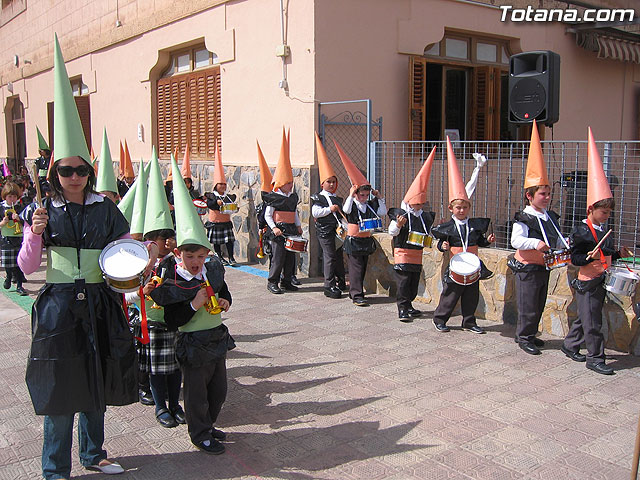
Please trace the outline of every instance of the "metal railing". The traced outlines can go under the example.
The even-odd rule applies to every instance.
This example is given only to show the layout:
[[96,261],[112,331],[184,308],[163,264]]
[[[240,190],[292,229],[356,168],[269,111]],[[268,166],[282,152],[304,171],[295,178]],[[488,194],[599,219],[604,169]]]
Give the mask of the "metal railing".
[[[498,248],[511,249],[509,242],[514,213],[525,206],[523,185],[530,142],[483,142],[461,141],[454,144],[454,150],[461,173],[465,182],[469,179],[476,163],[471,153],[477,152],[487,156],[487,164],[481,168],[476,189],[472,199],[471,216],[491,218]],[[437,147],[427,198],[427,208],[436,212],[437,221],[449,218],[446,147],[446,142],[395,142],[380,141],[373,143],[376,185],[386,197],[388,206],[399,206],[404,194],[433,147]],[[637,249],[640,245],[640,142],[596,142],[617,206],[608,221],[608,227],[613,228],[615,244]],[[568,235],[573,227],[586,217],[587,141],[547,141],[542,144],[549,179],[552,185],[552,197],[549,209],[560,214],[562,233]],[[640,265],[640,249],[639,251],[633,265]]]

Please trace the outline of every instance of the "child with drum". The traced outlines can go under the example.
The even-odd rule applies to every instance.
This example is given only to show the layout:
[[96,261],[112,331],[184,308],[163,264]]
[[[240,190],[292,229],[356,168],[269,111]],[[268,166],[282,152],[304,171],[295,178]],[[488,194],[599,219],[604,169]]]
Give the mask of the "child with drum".
[[19,266],[17,261],[23,238],[23,222],[19,216],[23,209],[19,202],[20,190],[18,185],[12,182],[7,182],[2,188],[1,194],[2,200],[0,204],[0,249],[1,261],[6,273],[6,278],[3,285],[4,289],[9,289],[13,279],[16,283],[16,291],[19,295],[24,296],[29,295],[22,286],[24,279],[23,273]]
[[[616,251],[610,235],[596,248],[606,234],[604,226],[615,204],[590,128],[589,127],[587,198],[587,218],[571,232],[572,245],[571,250],[571,263],[579,268],[578,276],[570,283],[576,291],[576,297],[578,316],[572,323],[561,347],[561,351],[572,360],[578,362],[586,362],[586,367],[600,374],[613,375],[615,371],[605,363],[604,338],[602,331],[602,311],[605,294],[605,280],[607,268],[618,258],[631,255],[626,247],[621,247],[620,251]],[[580,346],[584,341],[587,351],[587,356],[580,353]]]
[[422,210],[427,199],[426,194],[436,149],[434,147],[405,195],[400,208],[393,208],[389,210],[389,215],[392,221],[389,226],[389,234],[393,236],[394,269],[397,282],[397,303],[399,320],[403,322],[411,322],[423,313],[413,307],[412,302],[416,297],[422,268],[422,258],[423,248],[430,245],[431,238],[429,232],[434,220],[435,213]]
[[150,296],[159,305],[164,307],[164,319],[169,328],[177,328],[176,355],[183,374],[184,384],[184,403],[189,435],[192,443],[199,449],[212,454],[222,454],[226,447],[221,443],[227,435],[213,426],[225,400],[227,389],[226,352],[236,346],[226,327],[222,322],[221,311],[228,311],[232,301],[230,293],[224,279],[224,267],[217,259],[207,262],[210,245],[203,225],[198,216],[185,185],[179,174],[176,162],[172,161],[174,181],[174,204],[176,211],[177,248],[175,252],[178,262],[173,271],[168,273],[163,283],[151,291]]
[[[208,220],[205,224],[210,242],[213,246],[217,256],[224,265],[228,265],[235,266],[234,249],[235,239],[233,227],[231,220],[231,214],[236,213],[238,209],[236,201],[236,195],[226,193],[227,185],[218,145],[216,145],[215,161],[213,181],[214,187],[213,192],[207,195],[207,205],[209,209],[209,215]],[[228,260],[224,260],[222,252],[222,245],[226,245]]]
[[448,178],[449,192],[449,209],[452,214],[452,219],[433,228],[432,233],[438,241],[438,250],[443,251],[450,251],[453,256],[445,273],[440,301],[434,313],[433,321],[436,331],[442,333],[450,332],[450,328],[446,325],[459,299],[461,300],[462,322],[462,329],[476,334],[484,334],[485,330],[477,325],[475,313],[479,299],[479,280],[488,278],[493,275],[478,257],[478,247],[489,247],[495,240],[495,236],[491,234],[485,237],[490,222],[489,218],[467,218],[471,204],[461,177],[450,140],[447,137]]
[[[283,128],[283,134],[279,161],[272,180],[273,186],[273,192],[262,192],[262,197],[265,204],[265,220],[271,230],[269,234],[272,253],[272,259],[269,271],[267,287],[268,291],[274,294],[282,294],[283,290],[296,291],[300,288],[292,284],[292,277],[295,272],[295,254],[293,250],[285,247],[288,239],[295,238],[303,242],[306,241],[301,237],[295,237],[302,234],[301,222],[297,213],[298,195],[293,191],[293,175],[289,158],[286,137]],[[279,287],[282,273],[281,288]]]
[[508,266],[515,272],[518,315],[516,327],[515,340],[523,351],[531,355],[541,354],[539,347],[544,346],[544,341],[535,337],[546,302],[549,279],[549,270],[545,267],[544,254],[551,250],[566,247],[567,244],[558,227],[558,216],[555,212],[547,210],[550,200],[551,190],[536,123],[534,119],[525,176],[524,191],[528,205],[521,211],[516,213],[511,236],[511,246],[517,250],[513,258],[509,260]]
[[[381,216],[387,215],[387,207],[379,191],[372,188],[369,182],[335,140],[334,142],[346,171],[352,184],[349,194],[344,203],[343,208],[348,223],[347,230],[347,236],[344,243],[344,249],[347,254],[349,273],[349,295],[355,305],[361,307],[370,306],[365,298],[363,285],[369,256],[375,251],[376,246],[372,237],[372,232],[382,230]],[[374,194],[374,199],[368,200],[370,194]]]
[[337,238],[337,229],[344,229],[343,222],[345,223],[341,209],[343,199],[335,194],[338,184],[336,175],[320,139],[316,132],[316,144],[318,156],[319,173],[322,190],[317,194],[311,196],[312,206],[312,215],[316,222],[316,230],[319,244],[323,253],[324,295],[330,298],[339,299],[342,295],[342,290],[346,289],[345,274],[342,245],[344,238]]

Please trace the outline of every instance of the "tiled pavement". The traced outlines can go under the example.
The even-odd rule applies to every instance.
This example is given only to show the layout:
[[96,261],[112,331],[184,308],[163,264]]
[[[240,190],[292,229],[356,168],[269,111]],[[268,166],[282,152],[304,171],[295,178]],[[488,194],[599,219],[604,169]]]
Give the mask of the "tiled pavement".
[[[640,359],[613,351],[607,352],[617,374],[611,377],[598,375],[569,360],[559,351],[560,339],[547,336],[543,355],[533,358],[515,347],[511,326],[482,322],[490,333],[480,336],[454,329],[448,334],[435,333],[429,316],[410,325],[397,321],[394,300],[373,295],[371,308],[355,308],[348,299],[325,300],[319,280],[306,280],[301,291],[278,296],[266,293],[266,280],[242,270],[227,268],[227,281],[235,301],[225,321],[239,346],[228,357],[229,393],[218,426],[228,432],[227,453],[214,457],[196,450],[189,442],[185,426],[165,430],[154,421],[153,409],[139,404],[107,409],[105,448],[127,468],[123,479],[392,479],[628,479],[640,404]],[[29,316],[13,300],[24,301],[13,294],[0,296],[0,479],[39,478],[42,422],[33,412],[23,378],[29,345]],[[74,478],[102,478],[80,468],[74,446]],[[25,285],[31,293],[36,293],[38,273]],[[460,325],[460,316],[450,322]]]

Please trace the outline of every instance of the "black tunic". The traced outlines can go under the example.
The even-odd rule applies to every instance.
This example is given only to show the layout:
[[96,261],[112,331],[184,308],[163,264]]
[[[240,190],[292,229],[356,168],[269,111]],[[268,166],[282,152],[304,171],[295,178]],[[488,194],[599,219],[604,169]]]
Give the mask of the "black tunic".
[[[283,195],[273,192],[262,192],[262,198],[265,205],[273,207],[276,211],[295,212],[296,210],[299,199],[297,194],[293,192],[288,196]],[[297,226],[293,223],[276,222],[276,226],[282,230],[285,236],[294,236],[298,235]],[[277,237],[276,238],[280,238],[280,241],[284,242],[283,236]]]
[[[370,255],[376,250],[376,246],[373,237],[354,237],[348,235],[344,243],[344,251],[349,255]],[[353,202],[351,212],[345,215],[349,224],[359,225],[360,220],[375,218],[378,218],[377,213],[379,206],[379,202],[377,198],[373,198],[372,200],[367,200],[368,207],[364,213],[359,211],[355,199]]]
[[[32,307],[32,342],[27,365],[26,380],[36,414],[47,415],[63,415],[77,412],[104,411],[107,405],[126,405],[137,401],[136,357],[133,340],[122,305],[122,296],[102,282],[84,285],[86,300],[76,300],[79,287],[72,283],[45,283]],[[71,225],[72,221],[76,232],[83,232],[79,248],[102,250],[109,243],[124,236],[129,229],[126,219],[112,201],[97,201],[84,207],[84,222],[80,222],[84,206],[73,203],[59,207],[53,206],[49,198],[44,203],[50,219],[43,234],[43,246],[77,247]],[[22,214],[29,225],[36,205],[32,203]]]
[[[435,219],[435,212],[429,212],[421,211],[419,216],[411,214],[400,208],[391,208],[388,213],[391,220],[397,222],[398,216],[405,215],[411,215],[411,231],[428,234]],[[404,226],[400,228],[398,235],[394,236],[392,242],[393,248],[402,248],[422,251],[423,247],[407,243],[409,232],[409,221],[407,221]],[[394,270],[419,272],[422,268],[422,265],[407,263],[394,264]],[[423,226],[423,221],[427,231],[425,232]]]
[[[316,218],[316,229],[318,237],[327,238],[331,237],[335,235],[335,230],[338,224],[338,220],[336,219],[336,214],[340,219],[342,214],[337,213],[335,214],[330,214],[323,217]],[[317,205],[323,208],[329,207],[330,205],[326,196],[319,193],[311,196],[311,206]],[[331,205],[337,205],[341,208],[344,202],[342,198],[334,195],[330,196],[331,201]]]

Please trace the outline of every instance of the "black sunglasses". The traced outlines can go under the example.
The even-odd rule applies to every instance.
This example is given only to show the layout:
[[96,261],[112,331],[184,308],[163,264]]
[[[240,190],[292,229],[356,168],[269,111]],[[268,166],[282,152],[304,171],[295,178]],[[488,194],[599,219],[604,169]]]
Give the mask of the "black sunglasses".
[[63,177],[71,177],[75,173],[80,177],[85,177],[90,175],[92,168],[87,165],[81,165],[77,167],[65,166],[58,166],[57,169],[58,174]]

